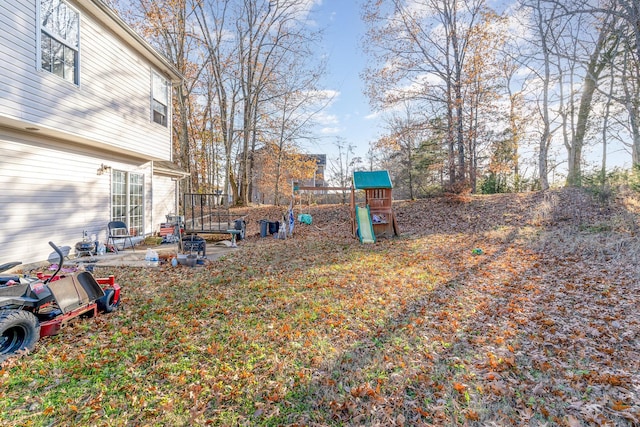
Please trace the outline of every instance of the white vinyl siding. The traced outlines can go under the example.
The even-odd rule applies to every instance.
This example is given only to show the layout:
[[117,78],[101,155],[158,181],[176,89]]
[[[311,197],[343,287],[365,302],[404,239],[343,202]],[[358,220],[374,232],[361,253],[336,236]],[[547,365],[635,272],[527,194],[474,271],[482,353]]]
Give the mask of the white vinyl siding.
[[[168,127],[153,123],[150,102],[152,98],[152,72],[172,80],[178,78],[162,60],[149,53],[148,47],[124,30],[108,13],[101,10],[102,4],[96,0],[66,0],[80,15],[80,79],[78,86],[40,68],[38,0],[0,1],[0,186],[0,203],[3,207],[0,224],[0,260],[28,263],[46,260],[52,251],[47,242],[70,247],[72,257],[75,243],[81,241],[84,230],[102,242],[106,242],[106,227],[111,217],[111,171],[118,170],[144,177],[142,215],[136,218],[143,228],[139,234],[150,235],[173,209],[166,210],[167,199],[174,200],[170,178],[161,177],[158,204],[154,198],[156,191],[152,165],[154,160],[171,160],[171,110],[167,111]],[[161,211],[161,220],[154,216]]]
[[157,231],[160,227],[160,224],[166,222],[166,215],[176,215],[176,181],[168,177],[160,175],[153,175],[153,195],[154,199],[153,214],[154,224],[152,224],[153,229]]
[[[87,230],[89,235],[95,235],[101,242],[106,242],[106,226],[111,217],[111,173],[98,174],[99,167],[106,162],[113,169],[124,170],[148,177],[152,171],[150,163],[140,165],[110,156],[106,159],[103,153],[93,151],[87,147],[69,145],[61,141],[40,140],[31,135],[0,131],[0,143],[2,158],[0,165],[0,202],[3,206],[0,224],[0,258],[6,262],[14,260],[25,263],[45,260],[52,251],[47,242],[52,241],[57,244],[71,247],[82,238],[83,231]],[[151,203],[145,200],[143,224],[152,224]],[[150,184],[145,182],[144,194],[150,191]],[[151,227],[146,226],[143,234],[152,233]]]
[[148,61],[97,22],[77,4],[69,2],[80,11],[80,28],[82,52],[82,77],[79,86],[63,84],[58,76],[37,69],[38,55],[35,39],[40,28],[36,20],[36,1],[18,0],[13,2],[3,2],[4,6],[0,10],[0,22],[7,23],[7,28],[0,33],[0,55],[11,60],[0,61],[0,88],[3,94],[3,101],[0,105],[0,115],[16,120],[20,120],[46,128],[58,130],[105,145],[116,151],[120,149],[139,153],[144,157],[159,160],[170,160],[170,127],[157,126],[151,119],[151,74],[155,71]]

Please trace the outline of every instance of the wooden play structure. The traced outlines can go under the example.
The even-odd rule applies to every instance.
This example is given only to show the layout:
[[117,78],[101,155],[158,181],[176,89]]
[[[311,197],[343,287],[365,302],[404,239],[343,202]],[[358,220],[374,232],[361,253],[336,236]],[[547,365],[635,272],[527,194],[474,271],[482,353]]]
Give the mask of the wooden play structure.
[[[355,206],[355,198],[352,196],[354,215],[358,221],[352,225],[356,227],[358,222],[366,219],[362,213],[358,213],[359,209],[368,208],[369,218],[373,232],[374,237],[391,237],[400,235],[396,219],[392,207],[392,184],[388,171],[383,170],[381,171],[358,171],[353,173],[353,186],[354,190],[361,190],[365,191],[365,206],[361,207]],[[360,230],[369,224],[360,224]],[[361,232],[361,242],[363,239],[363,233]]]
[[[352,233],[354,237],[358,237],[362,243],[372,243],[379,237],[391,237],[399,235],[398,225],[392,207],[392,185],[388,170],[380,171],[361,171],[353,173],[353,185],[349,187],[310,187],[293,185],[293,194],[294,200],[298,191],[315,192],[350,191],[350,220],[352,227]],[[365,191],[364,203],[357,203],[356,191]]]

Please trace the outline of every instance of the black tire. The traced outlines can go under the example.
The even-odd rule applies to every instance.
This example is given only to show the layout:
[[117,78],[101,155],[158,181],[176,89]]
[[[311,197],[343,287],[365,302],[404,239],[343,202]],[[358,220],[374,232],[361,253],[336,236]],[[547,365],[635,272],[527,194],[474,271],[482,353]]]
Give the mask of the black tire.
[[0,310],[0,363],[19,351],[33,351],[40,335],[40,325],[36,316],[29,311],[10,309],[12,310]]
[[116,310],[118,303],[114,301],[115,295],[115,291],[112,289],[105,290],[105,295],[97,300],[96,301],[99,311],[106,313],[110,313]]
[[240,230],[240,233],[235,237],[238,241],[244,239],[246,234],[246,222],[243,220],[236,220],[235,223],[235,227],[233,227],[237,230]]

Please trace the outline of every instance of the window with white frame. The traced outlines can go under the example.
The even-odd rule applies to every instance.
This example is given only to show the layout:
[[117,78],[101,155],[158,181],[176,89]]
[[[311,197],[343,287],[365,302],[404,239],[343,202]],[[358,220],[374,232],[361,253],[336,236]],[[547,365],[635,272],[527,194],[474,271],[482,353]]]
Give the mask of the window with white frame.
[[123,221],[128,225],[131,235],[142,235],[144,228],[144,174],[114,170],[112,173],[112,188],[111,192],[112,204],[111,221]]
[[152,113],[152,118],[154,122],[167,127],[168,104],[169,96],[167,80],[163,78],[155,72],[152,72],[152,101],[151,105]]
[[41,68],[77,85],[79,81],[79,25],[80,21],[78,12],[73,9],[63,0],[40,0],[40,48],[41,52],[40,61]]

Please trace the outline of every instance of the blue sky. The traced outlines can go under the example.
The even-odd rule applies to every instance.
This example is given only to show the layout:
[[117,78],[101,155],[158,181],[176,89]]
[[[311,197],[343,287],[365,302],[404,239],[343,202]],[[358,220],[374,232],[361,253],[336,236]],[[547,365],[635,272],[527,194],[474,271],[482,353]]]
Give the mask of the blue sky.
[[[378,114],[374,115],[364,94],[365,85],[360,76],[366,66],[367,59],[360,46],[365,33],[365,26],[361,19],[361,0],[309,0],[315,3],[310,17],[319,27],[324,29],[323,49],[328,58],[328,74],[321,87],[329,91],[334,91],[338,94],[333,101],[318,117],[320,122],[316,134],[319,138],[316,142],[304,145],[303,149],[314,154],[326,154],[330,163],[337,157],[336,137],[341,137],[348,144],[355,146],[355,156],[361,157],[366,164],[370,142],[376,141],[383,131],[384,123]],[[608,165],[627,167],[630,159],[625,150],[609,147]],[[585,147],[585,156],[594,155],[600,160],[601,145]],[[502,10],[510,1],[490,1],[497,9]],[[566,156],[564,149],[556,144],[560,162]]]
[[322,85],[324,89],[337,92],[337,95],[330,104],[318,117],[320,123],[317,134],[321,139],[305,148],[311,152],[328,154],[328,161],[338,155],[335,145],[336,137],[343,137],[346,143],[355,146],[355,155],[365,159],[371,141],[375,140],[380,132],[376,125],[377,120],[366,117],[372,114],[366,97],[363,92],[365,86],[359,77],[366,65],[366,58],[361,48],[361,40],[364,35],[365,27],[360,17],[360,2],[355,0],[322,0],[315,6],[311,17],[324,31],[323,49],[328,57],[328,73]]

